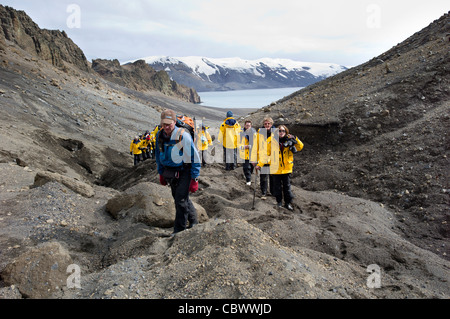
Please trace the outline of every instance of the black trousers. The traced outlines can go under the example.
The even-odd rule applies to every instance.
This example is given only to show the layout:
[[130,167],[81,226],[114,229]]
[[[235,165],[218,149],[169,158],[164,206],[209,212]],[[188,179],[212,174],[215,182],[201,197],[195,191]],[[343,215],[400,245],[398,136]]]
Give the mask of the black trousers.
[[207,162],[207,160],[210,160],[206,157],[208,156],[208,151],[206,150],[202,150],[198,152],[200,153],[199,155],[201,156],[202,164],[203,167],[206,166]]
[[224,151],[223,157],[225,164],[226,171],[227,170],[232,170],[236,168],[237,166],[237,148],[232,149],[228,149],[224,147],[223,148],[223,153]]
[[254,168],[252,164],[251,164],[249,160],[245,160],[245,163],[243,165],[243,169],[244,175],[246,179],[246,182],[250,182],[251,180],[251,176],[253,173]]
[[194,225],[198,224],[197,212],[194,206],[189,197],[189,188],[191,180],[190,170],[190,166],[185,166],[183,170],[180,173],[179,178],[168,181],[170,184],[173,198],[175,202],[176,212],[174,227],[174,233],[176,233],[185,230],[187,227],[187,222],[189,222],[189,228],[193,227]]
[[291,189],[290,176],[291,174],[279,174],[275,175],[271,175],[273,176],[273,189],[274,193],[273,194],[275,197],[278,203],[282,202],[283,196],[284,198],[285,205],[291,204],[291,203],[293,199],[293,195]]
[[142,154],[134,154],[134,165],[135,167],[138,163],[142,161]]
[[265,165],[261,168],[260,175],[260,185],[261,193],[266,196],[269,189],[270,193],[270,194],[274,195],[273,184],[273,176],[270,172],[270,165]]

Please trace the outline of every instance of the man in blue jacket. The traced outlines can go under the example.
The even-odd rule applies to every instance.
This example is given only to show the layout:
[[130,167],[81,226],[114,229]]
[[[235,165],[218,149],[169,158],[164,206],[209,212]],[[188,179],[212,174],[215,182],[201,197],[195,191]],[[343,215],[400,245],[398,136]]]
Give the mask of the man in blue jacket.
[[195,193],[198,189],[198,178],[200,174],[201,163],[199,155],[189,132],[181,128],[176,126],[177,117],[173,110],[167,109],[161,113],[161,129],[158,134],[156,140],[156,160],[158,172],[160,176],[160,183],[163,185],[170,185],[175,203],[176,211],[174,230],[174,234],[187,229],[187,222],[189,222],[189,229],[198,223],[197,212],[189,197],[189,193]]

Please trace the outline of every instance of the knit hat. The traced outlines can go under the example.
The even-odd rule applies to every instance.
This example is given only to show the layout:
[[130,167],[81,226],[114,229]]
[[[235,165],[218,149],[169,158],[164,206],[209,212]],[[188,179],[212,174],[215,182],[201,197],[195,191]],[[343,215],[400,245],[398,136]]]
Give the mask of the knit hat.
[[227,118],[232,117],[233,117],[233,112],[232,111],[228,111],[227,114]]

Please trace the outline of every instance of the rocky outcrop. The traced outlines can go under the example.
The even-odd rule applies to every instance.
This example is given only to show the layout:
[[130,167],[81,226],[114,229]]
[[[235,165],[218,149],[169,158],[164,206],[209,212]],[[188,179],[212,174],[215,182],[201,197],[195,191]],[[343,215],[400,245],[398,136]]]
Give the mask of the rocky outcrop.
[[0,32],[0,52],[5,50],[6,45],[3,33]]
[[[76,66],[81,70],[89,72],[90,68],[87,59],[82,51],[67,35],[64,31],[40,29],[38,25],[32,21],[30,17],[23,11],[17,11],[9,7],[0,5],[0,18],[1,22],[0,35],[0,39],[3,38],[16,44],[22,49],[29,53],[49,62],[53,65],[59,68],[64,68],[64,62],[72,64]],[[0,40],[0,51],[2,46],[2,40]]]
[[148,91],[157,90],[168,96],[173,96],[192,103],[200,103],[200,97],[194,89],[179,84],[172,80],[165,71],[157,71],[142,60],[121,66],[118,60],[110,60],[98,59],[92,61],[92,69],[98,73],[102,77],[107,80],[137,91]]
[[[41,29],[25,12],[15,10],[7,6],[0,5],[0,19],[1,23],[0,34],[0,51],[4,51],[7,46],[7,41],[11,42],[27,52],[61,69],[66,69],[65,63],[71,64],[83,71],[91,72],[91,68],[83,52],[67,35],[64,31]],[[178,84],[169,77],[165,71],[156,71],[142,60],[122,67],[117,60],[100,60],[93,60],[92,69],[107,80],[138,91],[159,91],[168,96],[175,97],[193,103],[200,103],[200,97],[194,89]]]
[[36,174],[33,186],[38,187],[43,185],[49,182],[57,182],[62,184],[79,194],[86,197],[94,197],[95,193],[92,187],[89,185],[80,181],[55,173],[41,171]]

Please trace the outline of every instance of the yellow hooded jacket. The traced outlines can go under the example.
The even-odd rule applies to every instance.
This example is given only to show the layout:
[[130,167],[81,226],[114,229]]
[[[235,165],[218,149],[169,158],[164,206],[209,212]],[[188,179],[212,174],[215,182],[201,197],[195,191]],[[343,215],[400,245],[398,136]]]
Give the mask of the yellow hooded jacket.
[[158,127],[157,125],[154,130],[150,133],[151,140],[156,140],[156,136],[160,129],[159,125]]
[[[269,139],[270,139],[270,143],[267,143],[268,149],[270,168],[270,174],[275,174],[275,175],[292,173],[294,164],[294,155],[292,151],[287,147],[280,147],[280,145],[272,135]],[[299,151],[303,150],[304,144],[296,136],[295,138],[297,144],[295,144],[295,148]],[[258,165],[261,167],[265,164],[259,160]]]
[[154,150],[156,143],[156,139],[157,133],[158,133],[160,129],[159,125],[157,125],[154,130],[150,133],[150,149],[153,150]]
[[197,148],[200,152],[201,151],[207,150],[209,145],[212,145],[212,139],[209,133],[205,130],[199,130],[198,136],[196,141],[197,143]]
[[270,129],[270,135],[268,134],[265,128],[262,128],[258,130],[257,137],[257,156],[258,166],[262,167],[265,165],[271,164],[270,163],[271,148],[269,147],[272,141],[273,135],[273,133]]
[[225,148],[229,149],[233,149],[237,148],[238,143],[238,139],[239,133],[241,128],[238,122],[232,117],[229,117],[225,119],[220,128],[219,137],[218,135],[218,140]]
[[[241,159],[246,160],[250,160],[250,162],[257,162],[257,149],[258,151],[257,142],[257,134],[256,132],[252,127],[250,132],[245,132],[243,128],[242,130],[239,137],[239,154]],[[249,148],[245,148],[245,146],[249,146]],[[249,138],[246,137],[248,134]]]
[[135,155],[143,154],[141,153],[143,152],[139,149],[142,148],[142,141],[138,139],[138,140],[133,139],[130,145],[130,152],[131,152]]
[[149,147],[150,143],[150,139],[146,140],[148,139],[145,138],[141,140],[141,145],[140,147],[145,149],[144,151],[146,152],[147,151],[147,147]]

